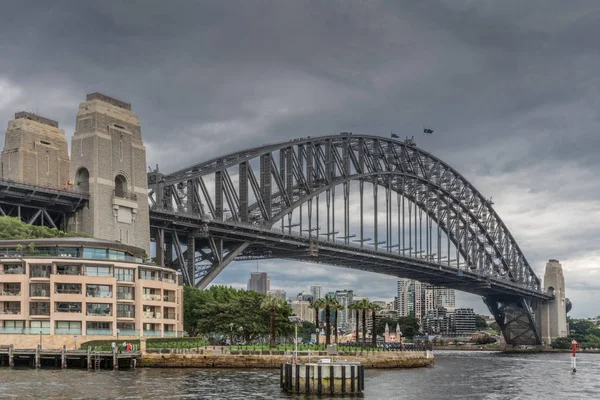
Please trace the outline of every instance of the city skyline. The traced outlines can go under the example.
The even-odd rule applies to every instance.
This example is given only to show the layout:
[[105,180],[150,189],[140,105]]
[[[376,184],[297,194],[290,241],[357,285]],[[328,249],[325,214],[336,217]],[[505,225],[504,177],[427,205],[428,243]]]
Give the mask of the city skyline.
[[[600,172],[597,101],[600,84],[596,78],[600,62],[594,55],[597,26],[585,19],[596,3],[583,1],[577,6],[557,1],[545,2],[543,8],[534,2],[443,2],[432,8],[407,5],[324,2],[312,8],[299,2],[263,2],[259,4],[173,1],[166,8],[159,2],[149,2],[144,8],[132,4],[71,2],[48,8],[46,2],[7,3],[0,18],[0,42],[4,51],[0,63],[0,121],[5,127],[15,111],[30,110],[59,121],[69,140],[75,130],[74,111],[84,94],[99,91],[134,103],[141,121],[149,164],[169,172],[218,155],[260,144],[348,131],[381,135],[415,136],[418,146],[446,161],[469,180],[485,196],[494,198],[495,208],[540,278],[547,260],[558,259],[565,269],[566,295],[573,303],[572,317],[600,315],[595,299],[600,295],[600,253],[594,239],[600,216],[597,185],[590,184]],[[319,265],[268,259],[264,264],[277,287],[297,288],[318,280],[353,288],[377,300],[394,291],[396,278]],[[214,284],[245,285],[246,263],[233,263],[224,270]],[[482,311],[487,309],[479,297],[457,293],[457,302]],[[424,123],[433,128],[433,134],[422,135]]]

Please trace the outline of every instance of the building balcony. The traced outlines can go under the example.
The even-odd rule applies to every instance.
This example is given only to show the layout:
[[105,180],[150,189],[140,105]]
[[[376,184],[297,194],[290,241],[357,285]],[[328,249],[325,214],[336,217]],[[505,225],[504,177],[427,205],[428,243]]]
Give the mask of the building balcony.
[[145,336],[149,336],[160,337],[161,335],[161,331],[151,330],[143,330],[143,335]]
[[176,302],[176,300],[175,296],[170,296],[167,295],[163,296],[163,301],[168,302]]
[[134,294],[132,293],[127,293],[117,292],[117,297],[116,295],[117,300],[122,300],[133,301],[134,299]]
[[152,312],[144,311],[143,313],[143,317],[145,318],[156,319],[160,319],[162,314],[160,313],[162,312]]
[[0,309],[0,315],[17,315],[21,314],[21,308],[19,307],[7,307],[9,308]]
[[162,299],[161,295],[159,294],[143,294],[142,298],[144,299],[142,300],[155,301],[161,301]]
[[104,335],[111,336],[114,334],[113,333],[112,329],[86,329],[86,335]]
[[72,335],[81,335],[82,330],[80,329],[82,328],[56,328],[54,333],[57,335],[63,335],[61,334]]
[[50,291],[46,289],[40,289],[38,290],[34,290],[30,292],[30,297],[50,297]]
[[118,329],[119,333],[119,335],[124,336],[139,336],[139,330],[125,329]]
[[0,290],[0,296],[19,296],[21,295],[21,291],[19,290],[9,290],[11,291],[4,290]]
[[118,311],[117,314],[117,318],[127,318],[131,319],[135,318],[135,312],[133,311]]

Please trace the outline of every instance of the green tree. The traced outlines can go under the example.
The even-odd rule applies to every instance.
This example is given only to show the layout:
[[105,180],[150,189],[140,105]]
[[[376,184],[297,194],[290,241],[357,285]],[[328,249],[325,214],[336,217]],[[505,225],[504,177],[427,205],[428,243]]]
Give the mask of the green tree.
[[398,324],[398,320],[393,318],[387,317],[382,317],[377,319],[377,322],[375,326],[375,333],[378,335],[383,335],[385,332],[385,328],[386,324],[388,325],[389,329],[394,330],[397,324]]
[[375,328],[376,326],[376,315],[378,311],[382,309],[382,307],[372,302],[369,302],[368,309],[371,313],[372,317],[372,347],[376,347],[377,342],[376,341],[377,336]]
[[415,317],[409,316],[405,316],[398,319],[399,324],[404,337],[411,339],[418,334],[419,330],[419,325],[418,321]]
[[570,339],[566,337],[561,337],[554,339],[551,343],[551,347],[555,349],[570,349],[571,347],[571,339]]
[[312,334],[314,334],[316,329],[316,325],[313,323],[309,321],[302,321],[302,324],[299,330],[299,335],[302,339],[302,343],[310,343]]
[[66,233],[55,228],[51,228],[44,226],[37,226],[29,225],[18,218],[14,217],[2,216],[0,219],[0,240],[11,240],[45,238],[74,237],[88,237],[84,234],[75,232],[70,232]]
[[364,346],[366,343],[366,314],[369,309],[370,303],[368,299],[364,299],[357,302],[356,301],[357,306],[356,306],[360,311],[362,314],[362,342]]
[[265,309],[269,311],[270,342],[270,347],[272,348],[276,346],[276,323],[277,319],[276,317],[277,311],[283,309],[283,301],[280,299],[273,296],[266,296],[262,301],[261,308]]
[[334,312],[334,326],[335,332],[334,330],[335,338],[335,343],[338,344],[338,333],[339,329],[338,328],[338,316],[339,310],[343,309],[342,305],[335,298],[330,307]]
[[322,299],[316,299],[311,303],[310,307],[314,309],[315,311],[316,339],[316,343],[318,346],[319,342],[320,331],[319,320],[319,311],[324,308],[324,300]]
[[475,317],[475,321],[476,329],[479,330],[484,330],[488,328],[487,321],[483,318],[484,317],[476,313]]

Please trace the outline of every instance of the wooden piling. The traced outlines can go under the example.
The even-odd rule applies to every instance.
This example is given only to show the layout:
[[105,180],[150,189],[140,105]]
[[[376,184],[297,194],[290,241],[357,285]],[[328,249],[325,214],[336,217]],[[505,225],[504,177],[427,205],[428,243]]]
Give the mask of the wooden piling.
[[14,345],[11,344],[9,348],[9,367],[14,367]]
[[90,371],[91,369],[92,364],[91,359],[91,346],[88,346],[87,353],[87,370]]
[[63,369],[67,368],[66,350],[66,346],[64,344],[61,350],[61,368]]
[[35,360],[35,369],[40,368],[41,364],[40,366],[40,345],[38,344],[36,345]]

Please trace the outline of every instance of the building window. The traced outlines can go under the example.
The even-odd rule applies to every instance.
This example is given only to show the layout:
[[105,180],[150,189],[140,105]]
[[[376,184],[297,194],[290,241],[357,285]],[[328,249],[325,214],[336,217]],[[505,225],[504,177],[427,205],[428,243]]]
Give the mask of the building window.
[[143,280],[160,280],[159,273],[158,271],[154,271],[141,268],[139,270],[139,278]]
[[117,300],[134,300],[134,289],[133,287],[123,286],[117,286]]
[[31,283],[30,286],[30,297],[49,297],[50,295],[50,284],[48,283]]
[[134,282],[135,276],[135,274],[134,269],[122,268],[115,268],[115,276],[117,281],[122,282]]
[[77,170],[75,177],[75,185],[78,190],[86,192],[89,192],[89,172],[86,168],[82,167]]
[[133,305],[127,304],[117,304],[117,318],[135,318],[135,309]]
[[56,321],[55,330],[55,334],[66,334],[81,335],[81,322],[77,321]]
[[30,315],[43,316],[49,316],[50,314],[50,303],[48,302],[31,302],[30,305]]
[[82,292],[82,285],[80,284],[68,284],[56,283],[55,286],[55,293],[60,294],[81,294]]
[[97,334],[98,335],[112,335],[112,323],[108,322],[101,322],[91,321],[86,323],[86,334],[89,335]]
[[110,304],[98,303],[87,303],[86,308],[86,312],[88,316],[110,316],[112,315],[111,310],[111,306]]
[[17,296],[21,294],[21,284],[19,283],[4,283],[0,289],[0,295],[9,296]]
[[110,267],[96,266],[86,266],[86,275],[89,276],[94,276],[107,277],[112,276]]
[[17,301],[3,301],[5,302],[0,302],[0,314],[21,314],[21,302]]
[[108,285],[93,285],[87,284],[86,287],[86,296],[89,297],[108,298],[112,298],[112,286]]
[[107,250],[105,249],[93,248],[84,248],[83,253],[83,257],[87,259],[107,259]]
[[30,264],[29,266],[30,272],[30,277],[33,278],[49,278],[51,273],[52,266],[47,264],[41,265],[34,265]]
[[25,269],[23,265],[24,264],[19,263],[17,264],[4,264],[3,268],[1,271],[5,274],[23,274],[25,273]]
[[55,312],[72,313],[81,313],[82,311],[82,305],[81,303],[69,302],[56,302],[55,305]]
[[80,265],[57,265],[56,269],[56,273],[59,275],[81,275],[82,269]]
[[127,183],[126,178],[122,175],[117,175],[114,180],[115,186],[115,197],[121,198],[125,198],[126,197],[127,187]]
[[4,322],[4,328],[13,328],[20,329],[24,328],[25,324],[25,321],[19,320],[7,320],[5,321]]
[[160,289],[148,288],[143,288],[143,300],[156,301],[160,301],[162,300],[161,296],[161,292]]

